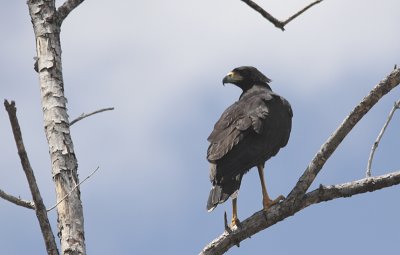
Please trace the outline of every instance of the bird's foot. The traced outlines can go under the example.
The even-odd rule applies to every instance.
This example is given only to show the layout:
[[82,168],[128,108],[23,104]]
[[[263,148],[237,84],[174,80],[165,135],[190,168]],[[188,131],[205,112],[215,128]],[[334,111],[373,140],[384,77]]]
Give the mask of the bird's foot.
[[[227,218],[226,213],[225,211],[224,217],[225,229],[226,233],[230,235],[231,234],[240,227],[240,221],[236,218],[238,217],[232,217],[231,225],[229,227],[227,224]],[[234,242],[237,247],[240,247],[240,241],[235,239],[234,238]]]
[[241,224],[239,219],[237,218],[232,218],[230,226],[231,229],[235,229],[240,227]]
[[224,221],[225,231],[228,233],[230,233],[235,230],[239,228],[240,228],[241,224],[239,219],[234,217],[232,217],[231,223],[229,226],[227,222],[227,216],[225,211],[224,216]]
[[276,204],[285,199],[286,198],[282,195],[280,195],[280,196],[273,200],[272,200],[268,198],[264,198],[263,201],[263,210],[266,211],[271,207]]

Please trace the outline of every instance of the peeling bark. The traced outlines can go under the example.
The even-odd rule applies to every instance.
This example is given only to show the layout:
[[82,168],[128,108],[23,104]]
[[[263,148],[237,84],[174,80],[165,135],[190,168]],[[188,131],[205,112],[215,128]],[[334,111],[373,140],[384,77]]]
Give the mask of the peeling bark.
[[49,147],[52,169],[52,174],[56,189],[57,201],[61,200],[67,194],[72,193],[57,207],[58,217],[58,236],[60,237],[62,254],[86,254],[84,235],[84,219],[79,187],[73,190],[77,183],[79,183],[77,172],[78,166],[70,133],[69,123],[66,105],[67,101],[64,95],[61,56],[60,31],[60,24],[55,6],[55,1],[37,0],[28,0],[29,10],[35,34],[39,76],[45,132]]

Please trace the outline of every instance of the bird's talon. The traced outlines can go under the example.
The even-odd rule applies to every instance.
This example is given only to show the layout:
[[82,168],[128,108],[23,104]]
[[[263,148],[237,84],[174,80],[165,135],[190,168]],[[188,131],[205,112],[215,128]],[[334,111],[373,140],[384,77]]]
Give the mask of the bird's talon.
[[276,202],[279,203],[284,200],[285,200],[285,196],[281,195],[276,199],[274,199],[278,201]]
[[280,203],[281,201],[285,199],[286,198],[282,195],[279,196],[275,199],[274,200],[268,199],[264,199],[263,202],[263,210],[266,211],[271,207],[276,204]]
[[234,229],[240,228],[241,224],[240,220],[236,218],[237,219],[232,219],[230,227],[231,230],[236,230]]

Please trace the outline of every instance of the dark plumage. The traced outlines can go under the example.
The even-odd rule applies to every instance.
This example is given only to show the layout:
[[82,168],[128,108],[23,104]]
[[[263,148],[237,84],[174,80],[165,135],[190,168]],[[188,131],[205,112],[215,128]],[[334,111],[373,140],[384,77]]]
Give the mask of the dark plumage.
[[[244,90],[238,101],[226,109],[215,125],[213,130],[208,139],[210,143],[207,153],[207,159],[211,163],[210,178],[213,186],[210,192],[207,204],[207,210],[210,211],[225,201],[231,196],[234,198],[234,215],[236,208],[236,193],[239,189],[243,175],[255,166],[259,167],[261,181],[265,188],[262,171],[265,161],[277,154],[279,150],[287,144],[291,130],[292,110],[288,101],[272,91],[268,83],[272,81],[254,67],[245,66],[236,68],[223,79],[223,83],[232,83]],[[269,199],[265,189],[264,204],[264,209],[273,201]]]

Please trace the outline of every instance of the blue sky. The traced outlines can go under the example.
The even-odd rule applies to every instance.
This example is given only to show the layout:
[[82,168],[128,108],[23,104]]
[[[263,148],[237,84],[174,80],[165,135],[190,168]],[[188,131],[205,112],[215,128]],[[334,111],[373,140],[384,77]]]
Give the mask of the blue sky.
[[[393,0],[381,2],[369,0],[326,1],[316,6],[288,25],[285,32],[278,30],[239,0],[169,1],[86,1],[69,16],[62,26],[63,69],[69,116],[73,119],[82,113],[112,106],[116,109],[76,123],[71,130],[79,165],[79,173],[81,180],[99,166],[100,170],[81,187],[85,218],[86,241],[88,254],[196,254],[208,243],[223,232],[223,211],[231,212],[230,201],[210,213],[206,213],[205,207],[210,185],[208,178],[208,163],[205,157],[208,144],[206,139],[223,110],[238,98],[240,90],[233,86],[222,86],[221,80],[228,71],[240,65],[253,65],[273,80],[271,87],[291,102],[294,111],[293,130],[288,146],[266,164],[266,179],[270,196],[287,195],[321,145],[372,87],[389,73],[400,58],[400,36],[398,32],[400,2]],[[260,253],[289,254],[298,253],[321,254],[354,253],[361,254],[393,254],[400,239],[398,217],[400,211],[398,186],[384,190],[312,206],[243,242],[240,248],[233,247],[227,254],[253,254]],[[27,151],[47,207],[56,204],[46,140],[44,135],[37,74],[32,70],[35,51],[33,31],[25,1],[6,1],[0,10],[1,40],[0,96],[15,101]],[[400,92],[398,88],[382,100],[354,129],[327,163],[312,186],[335,184],[363,178],[370,149],[394,102],[400,98]],[[44,254],[45,249],[34,212],[0,200],[0,245],[4,254]],[[14,195],[30,199],[28,187],[20,165],[6,111],[0,112],[0,188]],[[398,156],[400,119],[397,112],[379,147],[373,165],[373,175],[399,170],[400,161]],[[239,218],[244,219],[261,209],[261,190],[256,171],[250,171],[244,178],[238,202]],[[309,2],[285,0],[257,1],[278,18],[287,17]],[[55,231],[56,216],[54,211],[49,214]]]

